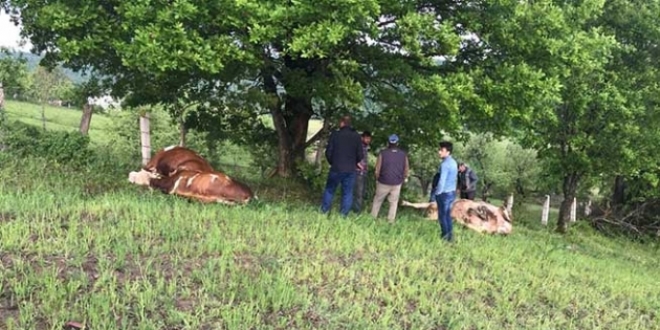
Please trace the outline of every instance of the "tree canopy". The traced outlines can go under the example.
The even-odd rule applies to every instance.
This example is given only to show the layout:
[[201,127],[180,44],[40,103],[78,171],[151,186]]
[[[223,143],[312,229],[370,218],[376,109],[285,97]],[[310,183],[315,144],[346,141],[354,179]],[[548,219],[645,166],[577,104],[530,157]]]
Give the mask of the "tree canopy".
[[250,0],[201,3],[187,0],[134,2],[81,0],[73,1],[2,0],[2,7],[23,23],[23,35],[29,38],[37,53],[45,52],[44,65],[59,64],[74,70],[93,70],[115,96],[125,97],[131,105],[163,103],[175,117],[182,117],[187,106],[196,104],[184,122],[206,130],[229,126],[242,139],[259,129],[258,139],[264,140],[260,115],[270,115],[275,128],[272,141],[277,141],[278,159],[277,172],[284,177],[293,173],[309,142],[307,134],[309,118],[333,119],[347,112],[380,136],[395,130],[410,146],[429,146],[445,136],[465,137],[467,132],[514,136],[526,148],[535,149],[549,172],[561,181],[564,198],[558,229],[565,231],[570,203],[577,193],[579,184],[596,176],[632,176],[646,173],[646,182],[657,184],[658,135],[649,133],[657,123],[658,79],[659,1],[587,0],[578,2],[497,0],[489,1],[402,1],[376,0],[354,1]]

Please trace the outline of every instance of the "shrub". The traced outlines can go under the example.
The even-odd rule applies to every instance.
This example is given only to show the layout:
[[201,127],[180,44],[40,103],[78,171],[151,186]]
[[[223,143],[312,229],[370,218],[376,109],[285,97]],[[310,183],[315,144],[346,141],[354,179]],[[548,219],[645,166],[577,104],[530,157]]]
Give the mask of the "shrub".
[[34,156],[51,160],[56,164],[71,166],[78,168],[85,166],[94,159],[95,153],[89,146],[90,141],[88,136],[83,135],[76,131],[45,131],[39,128],[16,121],[10,125],[6,126],[5,133],[4,142],[10,154],[19,157],[27,157]]

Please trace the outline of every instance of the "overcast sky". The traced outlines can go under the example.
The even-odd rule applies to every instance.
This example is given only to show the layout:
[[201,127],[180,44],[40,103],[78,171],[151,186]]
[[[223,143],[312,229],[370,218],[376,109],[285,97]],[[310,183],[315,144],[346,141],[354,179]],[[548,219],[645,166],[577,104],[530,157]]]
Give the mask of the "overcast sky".
[[19,48],[20,35],[19,37],[20,28],[14,25],[10,20],[9,16],[0,9],[0,46],[4,46],[14,48],[18,48],[25,51],[29,51],[29,43],[25,46]]

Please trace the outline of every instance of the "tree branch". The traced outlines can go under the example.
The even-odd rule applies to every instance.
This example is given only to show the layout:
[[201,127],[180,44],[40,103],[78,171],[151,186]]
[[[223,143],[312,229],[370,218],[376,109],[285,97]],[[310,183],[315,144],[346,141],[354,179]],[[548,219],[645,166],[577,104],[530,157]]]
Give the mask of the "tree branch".
[[324,120],[322,128],[315,134],[306,142],[304,147],[305,149],[307,148],[325,136],[329,130],[330,126],[329,120],[326,118]]

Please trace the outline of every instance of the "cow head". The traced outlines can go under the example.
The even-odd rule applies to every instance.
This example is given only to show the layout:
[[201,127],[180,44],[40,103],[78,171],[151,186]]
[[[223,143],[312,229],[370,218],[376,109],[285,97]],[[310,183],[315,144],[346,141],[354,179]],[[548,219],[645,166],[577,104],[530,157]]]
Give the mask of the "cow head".
[[133,171],[129,173],[128,180],[131,183],[142,186],[149,186],[152,179],[160,179],[163,177],[159,174],[150,172],[142,169],[138,172]]
[[512,193],[503,204],[500,208],[500,213],[504,220],[510,223],[511,223],[513,219],[512,214],[512,209],[514,201],[514,197]]

